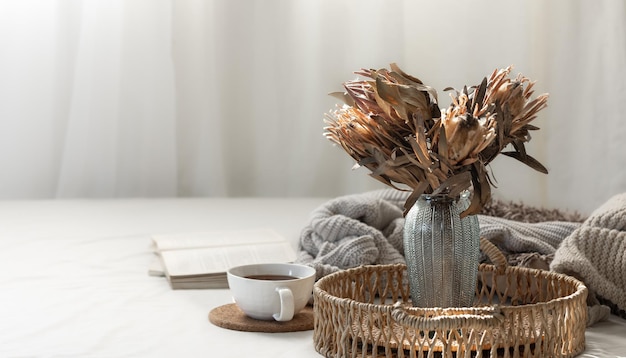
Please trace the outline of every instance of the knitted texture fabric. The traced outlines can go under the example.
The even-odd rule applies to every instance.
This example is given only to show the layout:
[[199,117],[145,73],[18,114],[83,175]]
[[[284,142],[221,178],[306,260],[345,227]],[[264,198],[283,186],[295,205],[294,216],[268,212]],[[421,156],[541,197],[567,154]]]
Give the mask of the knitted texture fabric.
[[[409,193],[391,189],[384,189],[365,193],[343,196],[330,200],[312,212],[309,224],[302,231],[300,239],[300,248],[297,262],[315,267],[319,278],[339,270],[369,264],[383,264],[404,263],[403,236],[404,219],[402,210]],[[515,263],[536,268],[548,268],[551,259],[561,241],[579,227],[580,223],[552,221],[541,223],[527,223],[483,215],[478,215],[480,225],[481,235],[494,243]]]
[[558,247],[563,240],[582,224],[581,223],[561,221],[549,221],[537,223],[528,223],[504,219],[502,218],[483,215],[478,215],[480,227],[480,236],[488,239],[500,249],[507,257],[509,264],[517,266],[527,267],[548,270],[551,262]]
[[612,309],[614,313],[626,318],[626,193],[614,196],[593,212],[582,225],[564,240],[556,252],[551,266],[552,270],[574,276],[583,281],[590,290],[591,294],[595,293],[601,302],[607,303]]
[[395,190],[380,190],[361,194],[349,195],[335,198],[313,211],[310,218],[310,224],[303,229],[300,238],[300,248],[297,262],[309,265],[315,268],[317,272],[317,279],[339,270],[370,264],[385,264],[404,263],[403,250],[403,228],[404,222],[402,208],[408,194]]

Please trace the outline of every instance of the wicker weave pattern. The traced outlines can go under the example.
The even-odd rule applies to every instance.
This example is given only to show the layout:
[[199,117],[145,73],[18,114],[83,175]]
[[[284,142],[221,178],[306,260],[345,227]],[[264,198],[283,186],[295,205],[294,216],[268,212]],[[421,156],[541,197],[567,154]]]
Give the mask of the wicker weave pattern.
[[582,283],[568,276],[544,271],[504,266],[498,258],[495,265],[480,265],[474,308],[416,308],[411,305],[405,264],[364,266],[335,273],[321,279],[314,287],[314,340],[316,351],[327,357],[573,357],[584,350],[587,289]]

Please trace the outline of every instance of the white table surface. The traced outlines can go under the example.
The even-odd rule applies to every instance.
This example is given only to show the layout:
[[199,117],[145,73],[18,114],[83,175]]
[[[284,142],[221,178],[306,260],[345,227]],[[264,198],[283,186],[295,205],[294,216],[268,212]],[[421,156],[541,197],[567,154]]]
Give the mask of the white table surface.
[[[27,201],[0,201],[0,357],[299,357],[321,357],[313,348],[312,331],[292,333],[253,333],[228,330],[212,325],[208,320],[208,313],[212,308],[232,302],[228,289],[206,290],[172,290],[164,279],[148,276],[147,270],[154,257],[151,249],[150,236],[156,234],[247,229],[269,227],[290,240],[296,249],[300,230],[307,224],[310,212],[328,199],[138,199]],[[587,330],[587,351],[580,357],[626,357],[626,321],[612,316],[609,321],[601,323]]]

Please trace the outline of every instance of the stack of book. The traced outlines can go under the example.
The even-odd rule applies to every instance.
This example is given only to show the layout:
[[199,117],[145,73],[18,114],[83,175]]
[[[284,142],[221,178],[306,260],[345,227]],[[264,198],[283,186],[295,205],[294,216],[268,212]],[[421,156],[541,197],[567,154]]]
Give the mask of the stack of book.
[[296,253],[290,243],[271,229],[253,229],[255,230],[189,233],[158,235],[152,237],[155,252],[159,257],[149,269],[149,274],[155,276],[165,276],[173,289],[191,289],[224,288],[228,287],[226,272],[231,267],[247,264],[281,262],[293,262],[296,258]]

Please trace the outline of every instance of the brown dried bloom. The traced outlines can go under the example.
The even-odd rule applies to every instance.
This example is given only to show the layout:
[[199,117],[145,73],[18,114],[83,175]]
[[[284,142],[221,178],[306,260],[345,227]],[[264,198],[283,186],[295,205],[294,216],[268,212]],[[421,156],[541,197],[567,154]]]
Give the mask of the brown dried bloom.
[[[454,198],[467,188],[472,190],[471,205],[462,215],[476,214],[490,200],[491,184],[485,166],[500,153],[516,158],[535,169],[547,173],[546,169],[533,158],[526,154],[523,143],[531,139],[527,131],[539,129],[529,124],[536,116],[537,112],[546,106],[547,94],[530,101],[532,84],[528,79],[520,75],[513,81],[508,78],[511,68],[496,71],[469,92],[466,86],[461,92],[454,91],[451,105],[442,113],[438,106],[436,91],[418,79],[405,73],[393,63],[391,69],[361,70],[355,73],[369,79],[344,82],[345,93],[336,93],[346,104],[326,115],[325,136],[342,147],[361,166],[367,167],[372,177],[398,190],[413,190],[405,205],[405,214],[422,193],[444,193]],[[509,144],[513,144],[513,151],[501,152]]]

